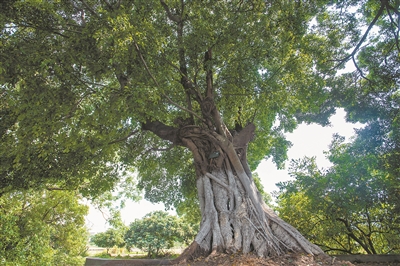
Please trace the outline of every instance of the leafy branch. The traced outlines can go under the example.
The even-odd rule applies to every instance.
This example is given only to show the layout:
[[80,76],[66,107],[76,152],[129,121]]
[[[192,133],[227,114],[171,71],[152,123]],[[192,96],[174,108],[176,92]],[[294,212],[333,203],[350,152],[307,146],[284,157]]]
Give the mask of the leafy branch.
[[[147,64],[143,57],[143,56],[137,43],[133,40],[133,43],[138,54],[140,58],[140,59],[144,66],[146,71],[149,75],[155,84],[159,89],[161,87],[160,85],[154,76],[149,69]],[[202,118],[194,112],[182,106],[175,102],[163,92],[160,93],[169,101],[167,102],[169,102],[180,109],[189,113],[196,117],[201,121],[203,121],[203,118]]]
[[[333,69],[337,68],[348,61],[351,58],[353,58],[353,62],[355,62],[354,58],[357,52],[365,41],[371,30],[383,13],[384,10],[387,3],[387,0],[381,0],[381,4],[380,8],[374,18],[369,25],[367,29],[361,39],[353,50],[349,55],[342,59],[341,59],[337,65],[333,67]],[[356,67],[360,72],[360,70],[356,63]]]

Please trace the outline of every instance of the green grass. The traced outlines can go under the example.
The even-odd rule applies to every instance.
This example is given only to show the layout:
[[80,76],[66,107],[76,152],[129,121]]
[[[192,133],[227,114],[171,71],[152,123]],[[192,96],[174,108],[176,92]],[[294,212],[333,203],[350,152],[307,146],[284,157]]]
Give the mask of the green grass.
[[[129,253],[131,254],[121,255],[122,254],[114,255],[110,254],[105,251],[103,252],[92,255],[92,257],[102,258],[109,259],[149,259],[149,257],[147,257],[147,253],[139,251],[133,252]],[[167,252],[157,257],[151,257],[151,259],[173,259],[177,258],[180,254],[169,252],[167,250]],[[112,253],[111,251],[110,249],[110,253]]]

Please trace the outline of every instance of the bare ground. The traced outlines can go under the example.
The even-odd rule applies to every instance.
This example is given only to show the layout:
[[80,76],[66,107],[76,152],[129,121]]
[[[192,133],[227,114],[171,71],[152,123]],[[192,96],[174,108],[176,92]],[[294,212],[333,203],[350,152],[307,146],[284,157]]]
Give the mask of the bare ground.
[[243,266],[247,265],[262,266],[280,266],[284,265],[289,266],[319,266],[323,265],[340,266],[371,266],[375,265],[384,266],[400,266],[400,263],[354,263],[354,264],[347,261],[340,261],[332,257],[325,255],[317,256],[315,257],[307,255],[299,254],[288,254],[278,257],[274,257],[261,259],[251,255],[231,255],[221,254],[216,256],[207,258],[199,258],[194,261],[189,261],[185,263],[176,264],[180,266],[186,265],[195,266]]

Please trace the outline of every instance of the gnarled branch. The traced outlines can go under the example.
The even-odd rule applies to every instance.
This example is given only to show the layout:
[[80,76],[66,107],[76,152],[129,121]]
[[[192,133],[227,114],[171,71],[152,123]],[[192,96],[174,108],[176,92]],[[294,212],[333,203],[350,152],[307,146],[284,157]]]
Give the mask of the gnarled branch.
[[363,36],[351,53],[340,61],[334,68],[336,68],[348,61],[351,58],[355,56],[357,52],[360,48],[362,44],[363,44],[372,28],[375,24],[379,18],[382,14],[385,8],[387,0],[381,0],[381,4],[380,8],[372,21],[369,25]]

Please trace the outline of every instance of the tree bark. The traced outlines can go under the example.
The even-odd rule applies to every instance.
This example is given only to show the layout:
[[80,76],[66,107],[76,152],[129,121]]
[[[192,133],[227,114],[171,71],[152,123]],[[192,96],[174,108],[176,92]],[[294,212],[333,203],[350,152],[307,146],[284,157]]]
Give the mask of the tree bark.
[[[287,252],[302,252],[314,255],[324,253],[321,249],[307,240],[294,228],[279,218],[263,201],[261,195],[258,191],[253,180],[246,160],[247,144],[253,138],[255,127],[251,123],[231,139],[227,136],[223,136],[214,131],[196,126],[185,126],[179,129],[153,124],[143,127],[150,130],[162,129],[162,132],[153,132],[160,136],[167,136],[171,140],[171,133],[175,133],[175,144],[184,146],[190,149],[193,155],[197,176],[197,187],[202,217],[199,231],[193,243],[182,255],[180,259],[184,260],[192,257],[213,255],[219,252],[230,253],[241,252],[245,253],[253,252],[261,257],[280,255]],[[167,128],[171,132],[166,132]]]

